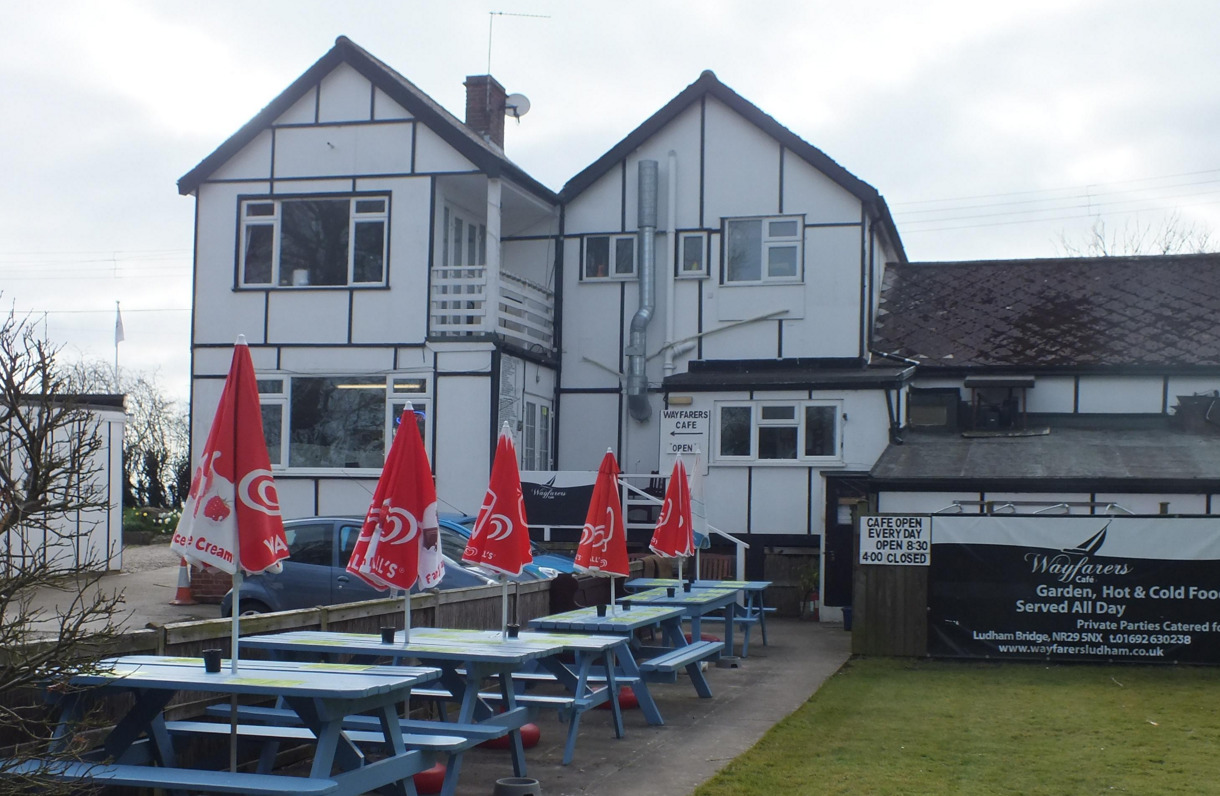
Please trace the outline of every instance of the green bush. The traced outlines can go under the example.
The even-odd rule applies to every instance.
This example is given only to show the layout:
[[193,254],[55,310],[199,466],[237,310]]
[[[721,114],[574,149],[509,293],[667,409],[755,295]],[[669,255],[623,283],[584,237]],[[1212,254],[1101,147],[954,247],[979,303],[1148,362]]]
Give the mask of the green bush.
[[125,531],[147,531],[159,534],[172,534],[176,528],[180,515],[179,510],[159,509],[144,507],[136,507],[123,510],[123,526]]

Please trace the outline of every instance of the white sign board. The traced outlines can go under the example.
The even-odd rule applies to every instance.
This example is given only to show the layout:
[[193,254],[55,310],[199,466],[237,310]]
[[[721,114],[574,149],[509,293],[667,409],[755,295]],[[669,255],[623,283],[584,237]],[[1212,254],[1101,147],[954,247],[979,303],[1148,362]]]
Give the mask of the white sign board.
[[709,450],[709,434],[711,418],[711,409],[685,408],[683,409],[666,409],[662,411],[660,453],[663,461],[668,461],[672,466],[672,457],[682,453],[688,466],[697,452],[706,456]]
[[859,564],[926,566],[930,564],[931,518],[927,516],[876,516],[869,515],[860,518]]

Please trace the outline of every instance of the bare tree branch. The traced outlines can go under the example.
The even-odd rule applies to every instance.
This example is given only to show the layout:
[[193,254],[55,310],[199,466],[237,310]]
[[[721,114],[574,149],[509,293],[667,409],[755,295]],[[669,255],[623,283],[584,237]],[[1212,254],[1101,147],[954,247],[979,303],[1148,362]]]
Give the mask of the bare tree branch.
[[[90,535],[108,515],[111,500],[105,486],[106,441],[88,396],[78,390],[84,383],[57,364],[57,348],[38,338],[31,323],[10,313],[0,321],[0,709],[0,775],[18,760],[78,759],[82,750],[73,748],[52,750],[46,746],[54,731],[54,712],[39,695],[71,693],[68,684],[74,674],[90,669],[118,640],[122,597],[96,588],[111,551],[91,552]],[[0,777],[0,794],[28,793],[34,784],[40,793],[80,792],[78,787],[54,783],[41,766],[19,776]],[[34,600],[38,590],[60,588],[71,597],[49,611]]]

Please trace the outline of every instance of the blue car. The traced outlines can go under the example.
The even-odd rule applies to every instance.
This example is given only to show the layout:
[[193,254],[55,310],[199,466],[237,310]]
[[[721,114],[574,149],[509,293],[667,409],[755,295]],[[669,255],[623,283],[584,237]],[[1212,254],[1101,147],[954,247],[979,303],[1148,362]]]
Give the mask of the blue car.
[[[534,562],[525,566],[523,574],[528,573],[539,579],[550,579],[561,573],[574,573],[575,569],[573,558],[546,551],[531,539],[531,552]],[[458,544],[463,549],[472,535],[476,518],[468,515],[446,514],[439,518],[442,548],[446,555],[452,555],[450,551],[458,549]],[[461,555],[460,549],[455,557],[460,559]]]
[[[362,517],[313,517],[285,521],[284,526],[290,557],[282,562],[283,570],[280,574],[261,574],[245,578],[241,588],[240,611],[244,614],[311,608],[320,605],[339,604],[386,597],[390,593],[378,590],[345,570],[364,521]],[[459,563],[465,544],[464,537],[446,539],[446,533],[441,533],[442,552],[445,557],[445,573],[438,588],[444,590],[494,584],[495,580],[475,568]],[[221,599],[221,616],[232,616],[232,590]],[[522,579],[534,579],[535,575],[527,574]]]

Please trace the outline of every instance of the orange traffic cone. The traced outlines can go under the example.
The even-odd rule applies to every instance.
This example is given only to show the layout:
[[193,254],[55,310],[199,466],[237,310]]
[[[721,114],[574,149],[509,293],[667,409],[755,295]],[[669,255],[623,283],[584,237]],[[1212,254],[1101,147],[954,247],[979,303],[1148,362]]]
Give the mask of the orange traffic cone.
[[197,603],[193,598],[190,588],[190,572],[189,565],[184,557],[182,558],[179,569],[177,590],[174,599],[169,603],[172,605],[193,605]]

